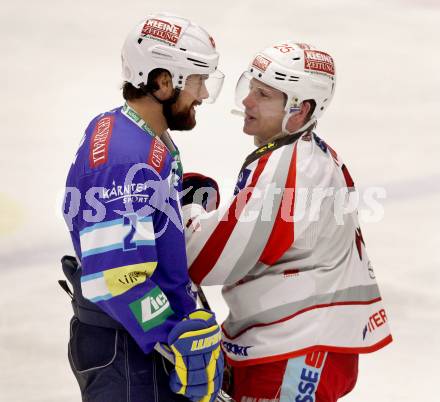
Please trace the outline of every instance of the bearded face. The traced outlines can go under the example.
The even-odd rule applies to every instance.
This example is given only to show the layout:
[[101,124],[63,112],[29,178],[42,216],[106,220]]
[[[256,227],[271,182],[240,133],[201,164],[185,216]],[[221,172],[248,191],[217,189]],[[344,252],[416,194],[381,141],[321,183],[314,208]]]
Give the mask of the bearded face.
[[202,103],[195,99],[192,95],[183,90],[178,93],[177,98],[175,97],[163,103],[163,112],[168,126],[170,130],[188,131],[194,128],[196,124],[195,111],[195,107]]

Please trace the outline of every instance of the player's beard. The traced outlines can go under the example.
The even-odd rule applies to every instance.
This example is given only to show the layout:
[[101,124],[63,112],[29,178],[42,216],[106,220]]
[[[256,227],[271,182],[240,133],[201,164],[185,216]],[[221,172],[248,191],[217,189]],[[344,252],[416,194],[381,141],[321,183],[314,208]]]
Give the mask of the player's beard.
[[196,123],[195,115],[191,111],[193,106],[200,105],[201,103],[195,100],[193,103],[184,109],[176,111],[176,103],[172,103],[166,102],[163,105],[163,113],[166,120],[168,126],[170,130],[175,130],[184,131],[193,129],[195,127]]

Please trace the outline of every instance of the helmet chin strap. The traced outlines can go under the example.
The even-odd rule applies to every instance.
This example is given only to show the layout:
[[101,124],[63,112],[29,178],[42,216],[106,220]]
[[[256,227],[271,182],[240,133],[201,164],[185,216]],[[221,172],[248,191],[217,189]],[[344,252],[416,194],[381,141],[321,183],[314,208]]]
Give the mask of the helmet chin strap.
[[282,131],[268,139],[262,140],[255,136],[254,139],[254,145],[258,147],[265,145],[273,141],[286,136],[300,133],[304,133],[310,131],[314,129],[317,123],[316,118],[312,118],[304,124],[304,125],[293,132],[287,131],[286,126],[289,119],[295,112],[286,113],[283,119],[282,126]]
[[291,116],[295,115],[299,111],[294,111],[292,112],[286,112],[282,122],[282,133],[285,135],[290,135],[295,134],[302,131],[306,131],[307,129],[313,125],[312,129],[315,127],[317,122],[315,117],[313,117],[309,120],[302,126],[296,130],[290,133],[287,129],[287,125],[289,120]]

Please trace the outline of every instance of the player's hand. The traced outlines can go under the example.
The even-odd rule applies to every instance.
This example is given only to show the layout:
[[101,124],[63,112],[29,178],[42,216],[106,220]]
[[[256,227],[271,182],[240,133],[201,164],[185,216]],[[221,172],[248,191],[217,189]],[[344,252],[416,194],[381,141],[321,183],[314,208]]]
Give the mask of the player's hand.
[[220,345],[221,334],[219,326],[216,321],[214,313],[207,310],[199,309],[191,313],[174,327],[169,334],[168,343],[175,356],[175,369],[170,376],[170,386],[173,392],[183,395],[193,401],[213,402],[221,387],[224,364],[224,360]]
[[183,184],[182,193],[184,194],[181,201],[182,206],[194,203],[201,205],[208,212],[218,208],[220,201],[220,196],[218,184],[215,180],[211,178],[198,173],[185,173],[183,176]]

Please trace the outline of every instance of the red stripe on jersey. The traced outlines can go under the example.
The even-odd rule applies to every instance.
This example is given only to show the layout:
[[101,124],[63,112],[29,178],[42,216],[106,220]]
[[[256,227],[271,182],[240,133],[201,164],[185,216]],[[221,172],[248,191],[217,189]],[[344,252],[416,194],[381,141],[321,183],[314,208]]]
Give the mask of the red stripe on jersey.
[[343,165],[342,165],[341,169],[343,173],[346,184],[348,188],[354,188],[354,182],[345,164]]
[[[254,188],[258,180],[266,165],[271,152],[261,157],[253,174],[251,184],[238,193],[234,200],[194,261],[189,268],[189,273],[191,278],[196,284],[200,284],[206,276],[212,269],[218,260],[229,238],[235,227],[243,209],[251,197]],[[237,208],[237,201],[240,195],[245,193],[246,199],[241,201]]]
[[304,355],[314,351],[321,351],[337,353],[345,353],[356,354],[371,353],[377,351],[390,343],[394,340],[390,334],[378,342],[370,346],[362,347],[340,347],[325,345],[317,345],[282,354],[252,359],[240,360],[240,361],[231,359],[225,352],[225,357],[227,361],[231,366],[238,367],[262,364],[282,360],[296,357]]
[[[269,239],[259,259],[263,263],[270,266],[276,262],[294,242],[294,225],[293,218],[295,197],[293,192],[293,198],[291,201],[287,192],[287,195],[285,189],[295,189],[296,181],[296,170],[297,148],[296,143],[293,148],[293,152],[285,185],[284,193],[278,211]],[[290,203],[288,213],[286,217],[283,217],[283,207],[286,202]]]
[[327,147],[333,159],[337,166],[338,165],[339,167],[338,157],[336,152],[327,144]]
[[351,305],[366,305],[373,304],[382,300],[380,297],[374,299],[366,301],[348,301],[329,303],[314,305],[303,309],[296,312],[295,313],[272,322],[266,323],[260,323],[252,325],[242,330],[234,336],[230,336],[222,324],[222,329],[227,338],[231,340],[235,339],[240,336],[247,331],[254,328],[261,327],[272,326],[270,325],[278,324],[282,322],[287,321],[299,315],[314,309],[330,307],[336,306]]

